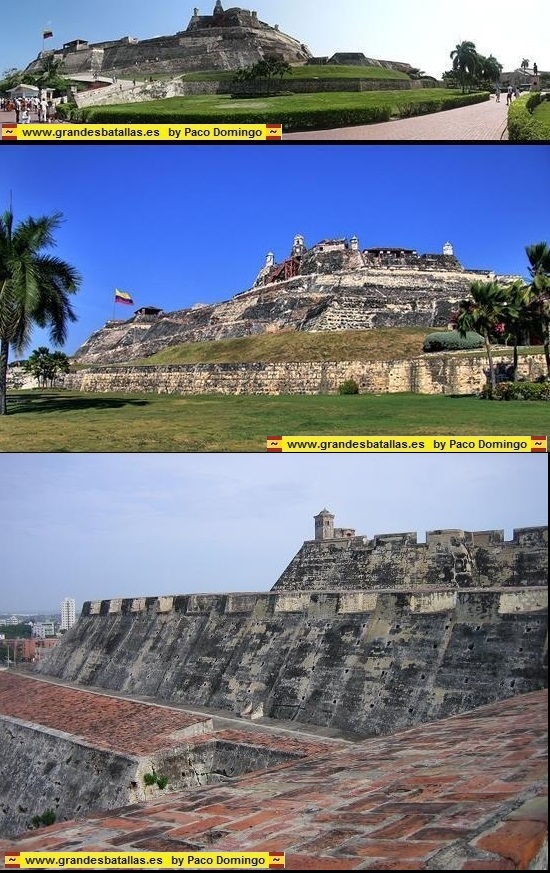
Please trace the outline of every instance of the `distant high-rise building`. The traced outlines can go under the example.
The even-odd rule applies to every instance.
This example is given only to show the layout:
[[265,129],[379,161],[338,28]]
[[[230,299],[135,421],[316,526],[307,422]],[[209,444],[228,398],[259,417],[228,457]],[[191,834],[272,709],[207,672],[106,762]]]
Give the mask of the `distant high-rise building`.
[[61,608],[61,630],[67,630],[75,624],[76,620],[76,611],[75,600],[71,598],[66,598],[62,601]]

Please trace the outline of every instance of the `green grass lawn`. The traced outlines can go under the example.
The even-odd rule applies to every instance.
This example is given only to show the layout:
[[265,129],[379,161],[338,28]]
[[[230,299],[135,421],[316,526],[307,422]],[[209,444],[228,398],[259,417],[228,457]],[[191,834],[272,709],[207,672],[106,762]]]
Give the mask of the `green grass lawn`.
[[390,106],[392,115],[398,115],[400,107],[441,101],[446,98],[460,99],[462,95],[454,89],[425,89],[421,88],[402,91],[342,92],[327,92],[246,99],[232,99],[230,95],[206,95],[168,98],[137,103],[91,107],[80,111],[85,122],[93,122],[188,123],[221,123],[229,121],[235,123],[277,123],[288,112],[295,112],[301,117],[316,111],[363,109],[373,107]]
[[[284,76],[281,84],[291,84],[292,80],[317,78],[328,79],[346,78],[351,79],[383,79],[406,80],[410,78],[406,73],[380,67],[357,66],[349,65],[345,66],[335,65],[297,65],[291,67],[291,73]],[[232,81],[235,77],[235,71],[215,71],[184,73],[180,78],[189,81]]]
[[488,402],[474,398],[408,394],[341,396],[181,396],[126,394],[94,394],[53,391],[9,392],[9,415],[0,420],[0,451],[24,452],[197,452],[201,451],[264,452],[267,435],[355,435],[408,434],[517,435],[550,433],[550,404],[542,402]]
[[550,99],[548,99],[542,101],[533,111],[533,117],[535,118],[538,125],[542,126],[544,135],[546,138],[550,139]]

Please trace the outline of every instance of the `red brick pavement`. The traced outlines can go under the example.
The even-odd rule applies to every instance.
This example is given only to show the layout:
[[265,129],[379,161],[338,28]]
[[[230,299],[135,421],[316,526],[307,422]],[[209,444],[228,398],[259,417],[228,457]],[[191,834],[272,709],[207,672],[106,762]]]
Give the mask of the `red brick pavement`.
[[45,727],[69,733],[100,748],[136,755],[146,754],[159,749],[175,747],[176,743],[173,735],[176,731],[179,736],[191,735],[200,728],[201,723],[211,728],[211,720],[203,716],[196,716],[180,710],[145,704],[48,683],[5,671],[0,673],[0,714],[39,724]]
[[178,794],[154,802],[89,816],[85,821],[57,824],[38,833],[0,846],[18,851],[43,849],[81,851],[120,850],[266,850],[287,852],[287,869],[469,869],[527,869],[539,855],[547,837],[547,692],[535,692],[387,737],[367,740],[269,771]]
[[499,141],[507,138],[507,109],[505,99],[499,103],[492,99],[479,104],[411,118],[381,123],[326,130],[283,134],[283,140],[318,140],[341,141],[349,140],[366,141],[403,141],[414,140],[471,141],[486,140]]

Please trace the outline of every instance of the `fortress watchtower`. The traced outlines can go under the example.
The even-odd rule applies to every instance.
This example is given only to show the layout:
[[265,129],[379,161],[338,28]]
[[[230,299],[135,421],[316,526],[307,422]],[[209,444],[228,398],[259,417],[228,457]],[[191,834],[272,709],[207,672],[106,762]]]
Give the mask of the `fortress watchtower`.
[[323,509],[319,514],[314,517],[315,523],[315,540],[324,540],[333,539],[334,535],[334,515],[330,513],[327,509]]
[[318,515],[314,517],[315,523],[315,540],[320,541],[351,538],[355,537],[355,530],[351,529],[338,528],[334,528],[334,515],[330,513],[327,509],[323,509]]

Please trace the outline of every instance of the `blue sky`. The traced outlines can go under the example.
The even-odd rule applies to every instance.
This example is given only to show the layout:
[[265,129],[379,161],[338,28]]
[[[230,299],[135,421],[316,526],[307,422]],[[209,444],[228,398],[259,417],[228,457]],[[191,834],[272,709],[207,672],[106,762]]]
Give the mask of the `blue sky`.
[[79,610],[84,600],[113,597],[186,593],[269,590],[305,539],[313,539],[313,516],[326,507],[335,514],[335,525],[352,528],[364,535],[417,530],[422,541],[426,530],[445,528],[503,529],[508,540],[514,527],[547,524],[547,455],[444,455],[230,455],[54,455],[0,455],[0,513],[3,562],[0,613],[58,610],[61,599],[74,596]]
[[[444,5],[438,0],[341,0],[337,3],[314,0],[243,0],[242,7],[257,10],[259,18],[306,43],[314,55],[330,55],[337,51],[361,51],[370,57],[411,63],[438,77],[450,66],[449,53],[461,40],[472,40],[481,54],[494,54],[507,70],[517,67],[523,58],[538,62],[539,69],[550,69],[550,4],[545,0],[531,0],[524,8],[514,0],[463,0],[453,5]],[[54,38],[46,42],[46,48],[56,48],[75,38],[100,41],[131,35],[140,39],[173,33],[186,28],[196,4],[203,14],[211,14],[215,0],[194,0],[190,3],[158,0],[154,3],[137,3],[133,0],[96,0],[92,3],[76,3],[72,0],[18,0],[2,4],[2,29],[0,33],[0,63],[2,70],[14,66],[23,69],[42,48],[42,29],[49,26],[54,32]],[[234,3],[223,3],[227,9]]]
[[[453,243],[457,256],[466,267],[493,269],[497,272],[526,275],[525,245],[549,239],[548,200],[543,194],[550,177],[550,146],[310,146],[306,145],[244,146],[12,146],[0,148],[0,209],[7,207],[11,188],[16,219],[61,211],[66,219],[58,232],[56,253],[77,267],[85,279],[74,301],[79,320],[71,329],[65,350],[70,354],[112,315],[114,287],[131,293],[137,306],[156,305],[167,311],[226,299],[250,287],[271,249],[279,260],[288,255],[294,234],[304,234],[307,246],[325,238],[358,235],[361,246],[389,245],[439,253],[447,239]],[[36,330],[29,349],[48,342],[47,335]],[[118,305],[115,317],[128,318],[134,310]]]

